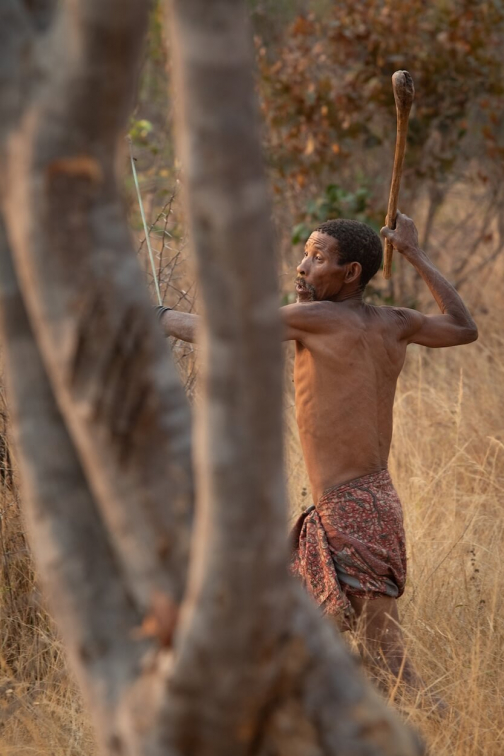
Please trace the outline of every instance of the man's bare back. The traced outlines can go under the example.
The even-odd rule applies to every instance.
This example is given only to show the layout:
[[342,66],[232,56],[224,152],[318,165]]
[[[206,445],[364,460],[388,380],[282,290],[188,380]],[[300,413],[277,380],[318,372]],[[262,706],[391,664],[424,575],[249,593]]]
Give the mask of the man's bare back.
[[[304,257],[298,268],[297,283],[298,303],[282,308],[280,312],[286,327],[286,337],[297,341],[294,373],[297,421],[314,502],[329,488],[387,467],[393,427],[393,406],[397,380],[404,364],[407,345],[412,342],[437,347],[468,343],[477,337],[476,327],[457,292],[432,265],[425,254],[419,249],[415,226],[409,218],[399,213],[396,232],[390,232],[392,241],[423,277],[441,309],[442,315],[427,317],[416,311],[400,308],[370,306],[363,301],[362,277],[366,272],[360,262],[340,262],[339,241],[326,232],[314,231],[307,242]],[[381,252],[375,248],[369,253],[375,257],[375,266],[379,265]],[[362,224],[354,224],[358,234]],[[364,235],[362,244],[369,243]]]
[[386,468],[392,436],[392,413],[397,380],[404,363],[407,343],[398,337],[398,319],[393,309],[372,307],[361,302],[350,301],[341,303],[319,302],[303,305],[320,311],[316,314],[326,323],[322,333],[305,334],[302,341],[296,341],[294,376],[296,399],[296,415],[304,457],[310,480],[314,502],[318,501],[325,490],[358,477]]

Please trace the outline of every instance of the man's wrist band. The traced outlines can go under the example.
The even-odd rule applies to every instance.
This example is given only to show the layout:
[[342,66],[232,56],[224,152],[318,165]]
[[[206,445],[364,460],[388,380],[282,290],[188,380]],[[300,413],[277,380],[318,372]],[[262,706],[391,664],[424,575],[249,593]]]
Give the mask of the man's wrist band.
[[159,305],[155,307],[156,311],[159,321],[161,321],[163,314],[168,311],[170,311],[174,308],[167,307],[162,305]]

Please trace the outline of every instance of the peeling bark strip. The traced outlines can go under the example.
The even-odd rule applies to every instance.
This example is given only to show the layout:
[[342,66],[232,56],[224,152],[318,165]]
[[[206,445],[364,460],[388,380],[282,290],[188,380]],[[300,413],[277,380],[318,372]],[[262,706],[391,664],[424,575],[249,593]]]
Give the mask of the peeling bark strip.
[[10,141],[4,210],[23,296],[57,401],[97,500],[110,529],[115,548],[128,575],[137,604],[147,611],[152,596],[161,591],[177,605],[182,599],[186,575],[192,502],[190,413],[175,367],[156,328],[144,281],[133,250],[116,183],[114,160],[129,109],[150,6],[145,0],[72,0],[61,5],[44,44],[45,77],[24,107],[23,120]]
[[271,213],[262,162],[253,79],[253,59],[245,3],[232,0],[171,0],[172,44],[179,107],[178,144],[184,172],[190,222],[205,312],[203,331],[203,401],[197,420],[196,453],[198,481],[197,518],[189,590],[171,682],[172,695],[159,725],[165,741],[182,754],[233,756],[315,754],[393,754],[400,756],[420,753],[419,745],[371,690],[339,641],[286,573],[286,499],[283,478],[281,357],[275,256],[270,220]]
[[50,183],[53,178],[59,176],[63,176],[86,179],[93,183],[97,184],[103,182],[103,174],[100,164],[92,157],[85,155],[72,156],[74,157],[57,159],[47,166],[47,175]]

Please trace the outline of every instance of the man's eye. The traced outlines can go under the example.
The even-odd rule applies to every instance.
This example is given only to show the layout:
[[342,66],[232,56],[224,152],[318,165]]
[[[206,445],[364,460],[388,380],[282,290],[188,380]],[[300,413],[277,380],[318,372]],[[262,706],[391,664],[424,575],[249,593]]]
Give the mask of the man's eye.
[[321,262],[322,260],[322,258],[321,257],[317,255],[316,258],[317,261]]

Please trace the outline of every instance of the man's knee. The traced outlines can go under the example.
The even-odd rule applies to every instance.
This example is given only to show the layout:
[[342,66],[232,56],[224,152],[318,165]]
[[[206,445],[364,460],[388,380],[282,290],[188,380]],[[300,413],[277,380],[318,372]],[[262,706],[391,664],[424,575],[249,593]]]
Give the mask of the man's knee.
[[351,602],[357,619],[357,625],[359,633],[365,638],[374,642],[395,643],[401,635],[397,605],[397,600],[390,597],[382,597],[365,599],[356,597],[350,597]]

